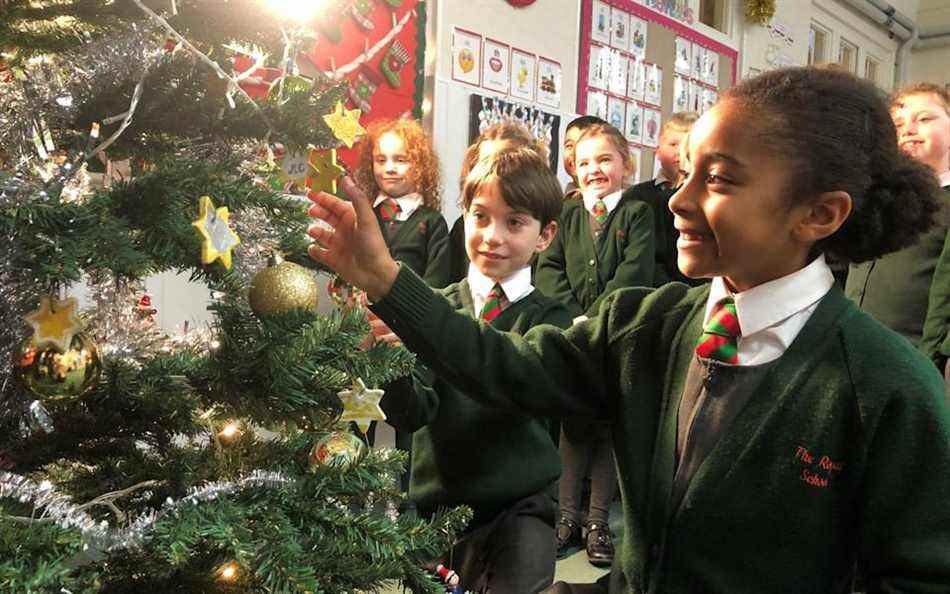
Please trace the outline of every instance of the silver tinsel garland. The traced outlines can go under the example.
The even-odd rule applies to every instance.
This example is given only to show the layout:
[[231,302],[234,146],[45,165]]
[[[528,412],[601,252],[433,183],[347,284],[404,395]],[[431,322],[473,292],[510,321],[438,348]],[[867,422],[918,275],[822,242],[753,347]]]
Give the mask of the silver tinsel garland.
[[139,516],[125,528],[112,528],[107,521],[97,521],[86,512],[83,506],[76,505],[69,496],[58,492],[50,481],[36,482],[20,475],[0,471],[0,499],[9,498],[43,511],[35,518],[39,520],[47,519],[63,529],[79,531],[87,549],[94,551],[108,551],[139,546],[146,541],[156,522],[167,515],[175,513],[183,507],[213,501],[219,498],[232,495],[246,489],[263,487],[273,489],[289,487],[294,481],[282,473],[257,469],[246,476],[233,481],[220,481],[193,488],[188,495],[178,500],[168,499],[160,509]]

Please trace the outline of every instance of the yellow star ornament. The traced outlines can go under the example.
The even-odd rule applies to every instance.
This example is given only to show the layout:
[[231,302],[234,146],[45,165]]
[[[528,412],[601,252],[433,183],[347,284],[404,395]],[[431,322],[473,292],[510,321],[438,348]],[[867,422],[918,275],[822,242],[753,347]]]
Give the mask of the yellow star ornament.
[[202,239],[201,259],[203,264],[210,264],[216,260],[220,260],[227,270],[231,268],[232,249],[240,243],[240,237],[229,228],[229,212],[227,207],[215,208],[209,196],[201,196],[199,204],[199,218],[191,223],[196,228]]
[[309,174],[306,180],[306,186],[316,192],[323,191],[333,194],[337,193],[337,181],[346,171],[338,164],[336,148],[323,151],[311,150],[309,161]]
[[342,101],[338,101],[333,112],[323,116],[324,120],[334,134],[334,136],[345,144],[348,148],[352,148],[358,136],[365,134],[366,130],[360,125],[359,120],[362,112],[358,109],[351,110],[345,109]]
[[34,332],[31,343],[39,348],[53,347],[63,353],[67,352],[74,336],[81,330],[81,321],[77,314],[78,301],[73,297],[62,300],[52,299],[48,296],[43,296],[38,309],[26,315],[25,319],[32,328]]
[[385,420],[386,416],[379,404],[385,390],[375,389],[368,389],[361,378],[354,381],[351,389],[338,392],[338,396],[343,403],[344,410],[340,420],[345,422],[354,421],[364,434],[368,431],[371,420]]

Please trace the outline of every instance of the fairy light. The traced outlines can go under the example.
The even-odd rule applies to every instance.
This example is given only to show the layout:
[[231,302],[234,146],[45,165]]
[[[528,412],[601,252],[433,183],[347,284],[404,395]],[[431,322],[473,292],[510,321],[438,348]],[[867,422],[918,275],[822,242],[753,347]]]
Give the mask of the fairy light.
[[314,19],[325,3],[325,0],[265,0],[266,4],[283,19],[295,21],[302,24],[310,21]]
[[230,562],[220,567],[218,571],[218,575],[220,580],[225,581],[232,581],[237,578],[238,572],[238,567],[236,563]]
[[237,436],[241,433],[240,426],[237,422],[232,421],[227,423],[219,433],[219,436],[225,439],[231,439]]

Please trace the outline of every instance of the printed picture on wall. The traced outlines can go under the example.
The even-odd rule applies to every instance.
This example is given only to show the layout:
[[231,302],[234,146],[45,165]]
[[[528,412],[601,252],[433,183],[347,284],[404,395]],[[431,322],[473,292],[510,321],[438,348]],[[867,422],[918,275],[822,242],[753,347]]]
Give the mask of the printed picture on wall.
[[691,69],[690,76],[696,79],[700,79],[702,75],[705,56],[707,49],[695,43],[690,44],[692,48],[691,59]]
[[645,56],[647,40],[647,21],[631,15],[629,28],[630,32],[630,40],[629,51],[641,59]]
[[634,58],[628,59],[628,83],[626,95],[631,99],[642,101],[644,99],[645,79],[645,69],[644,64],[640,59]]
[[628,185],[634,185],[640,183],[641,179],[642,159],[642,151],[641,147],[629,145],[628,149],[635,167],[632,175],[627,178]]
[[480,70],[479,66],[481,63],[480,54],[482,42],[481,36],[475,33],[456,28],[453,33],[453,40],[452,51],[453,55],[452,76],[454,80],[478,86],[480,82]]
[[702,86],[698,82],[690,80],[689,83],[689,101],[688,110],[699,113],[701,109]]
[[700,108],[701,113],[704,113],[713,107],[718,100],[718,93],[716,89],[707,87],[704,87],[702,91],[702,96]]
[[537,101],[542,104],[554,107],[560,107],[562,76],[562,72],[560,63],[545,58],[539,57],[538,62],[538,78]]
[[588,92],[586,109],[587,115],[593,115],[607,121],[607,94],[600,92]]
[[703,71],[702,80],[708,84],[718,88],[719,84],[719,54],[712,51],[707,51]]
[[627,13],[615,7],[611,8],[611,36],[610,45],[617,49],[627,51],[629,47],[629,32],[630,18]]
[[594,0],[592,4],[591,39],[607,45],[611,42],[611,9],[609,5],[599,0]]
[[608,90],[612,93],[619,95],[625,95],[627,90],[628,66],[628,59],[618,51],[614,50],[610,50],[610,60]]
[[633,142],[638,144],[642,143],[643,125],[643,107],[634,102],[627,102],[625,124],[623,128],[624,134],[628,141]]
[[677,74],[673,75],[673,112],[689,111],[689,80]]
[[674,69],[676,73],[689,77],[691,70],[691,41],[681,37],[676,37],[675,42],[675,54]]
[[661,127],[661,113],[658,109],[644,108],[643,139],[642,145],[655,149],[658,145],[658,138]]
[[510,91],[510,96],[533,102],[534,97],[536,70],[536,59],[535,55],[513,48],[511,54]]
[[483,45],[482,87],[503,93],[508,93],[510,78],[509,72],[510,58],[510,49],[508,45],[486,38]]
[[590,52],[588,74],[588,85],[597,89],[606,89],[609,75],[610,61],[609,49],[601,46],[591,45]]
[[625,124],[625,113],[626,101],[613,97],[608,97],[607,122],[619,130],[622,130]]
[[645,64],[645,84],[644,101],[654,105],[660,105],[662,94],[662,68],[655,64]]

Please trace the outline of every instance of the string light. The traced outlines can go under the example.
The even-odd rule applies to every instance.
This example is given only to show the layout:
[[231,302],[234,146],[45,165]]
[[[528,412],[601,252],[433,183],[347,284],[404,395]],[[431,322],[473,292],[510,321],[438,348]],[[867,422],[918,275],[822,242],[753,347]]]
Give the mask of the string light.
[[236,563],[230,562],[220,567],[217,573],[218,573],[219,579],[223,581],[232,581],[237,578],[238,572],[238,567]]
[[227,423],[219,433],[218,436],[226,440],[229,440],[241,434],[240,425],[236,422],[232,421]]
[[283,19],[291,20],[301,23],[306,23],[314,19],[325,3],[325,0],[265,0],[265,3]]

